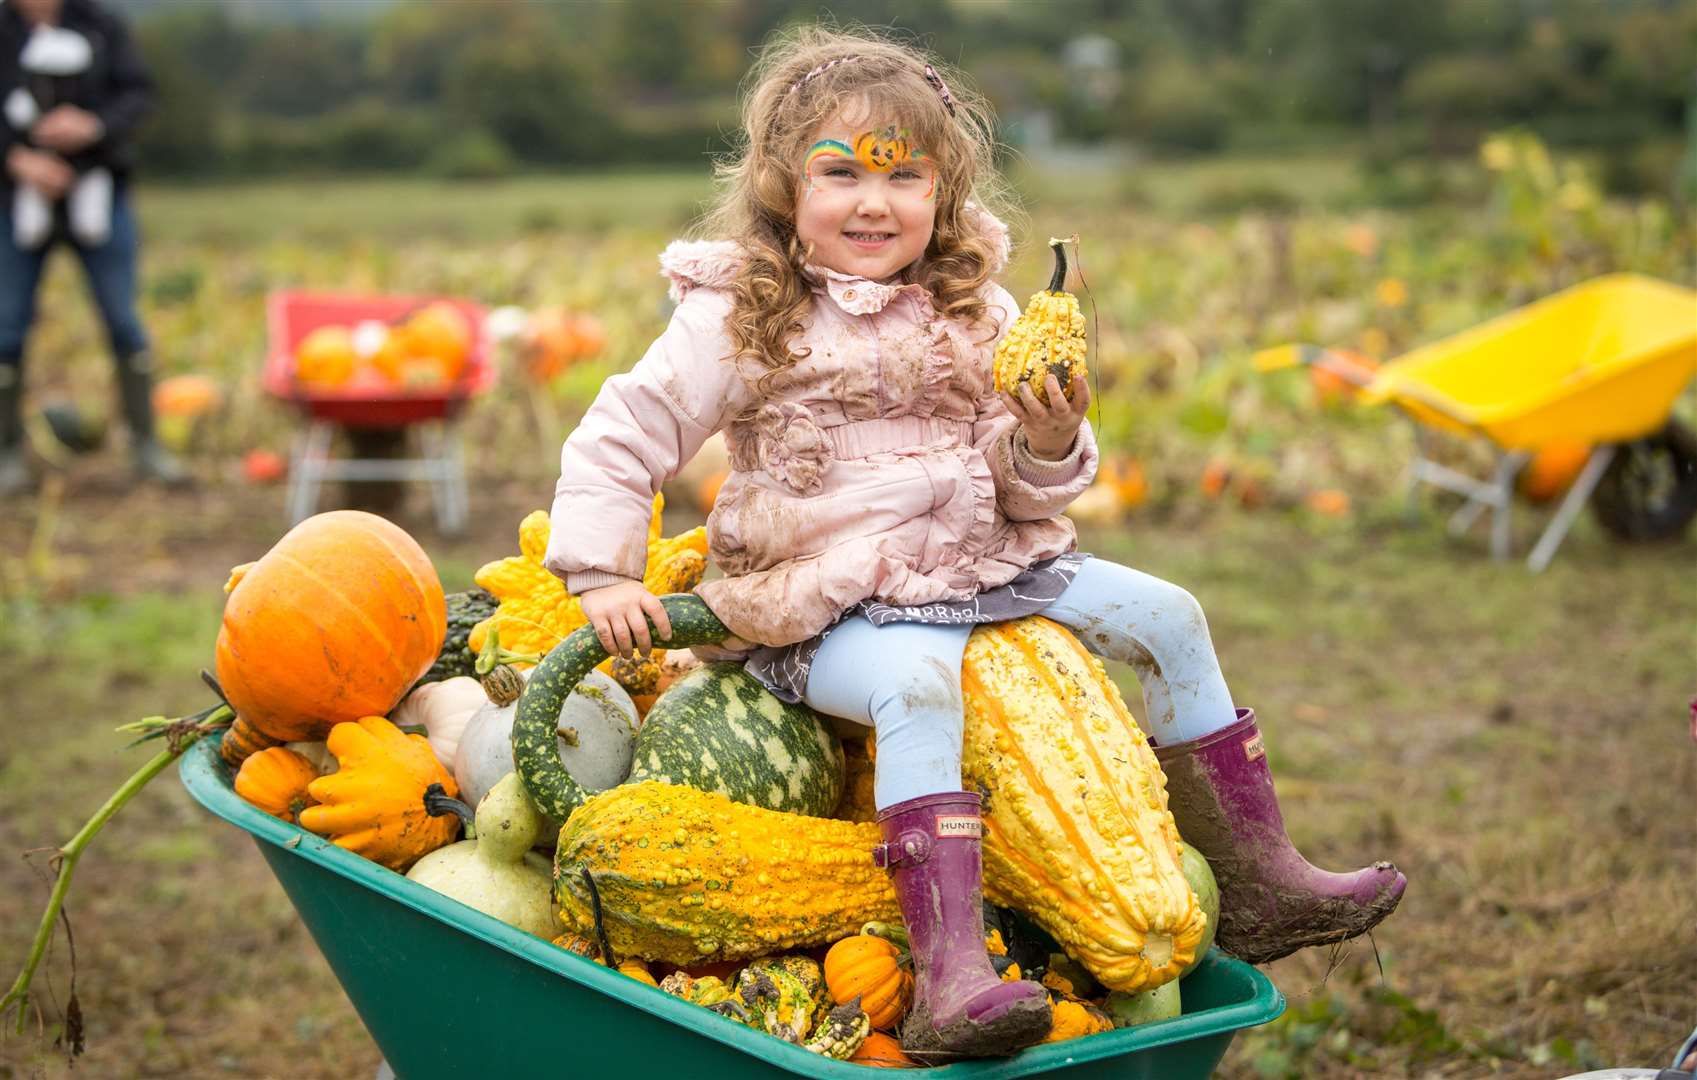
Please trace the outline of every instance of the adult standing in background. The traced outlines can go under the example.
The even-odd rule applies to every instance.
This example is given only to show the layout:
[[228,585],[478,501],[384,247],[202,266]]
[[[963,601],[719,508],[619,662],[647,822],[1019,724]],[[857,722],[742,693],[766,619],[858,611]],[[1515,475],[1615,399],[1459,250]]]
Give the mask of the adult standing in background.
[[128,427],[137,477],[173,485],[188,481],[182,466],[155,440],[151,397],[152,371],[148,339],[135,307],[138,235],[128,193],[135,129],[151,101],[152,84],[125,23],[94,0],[4,0],[0,5],[0,150],[6,163],[0,193],[0,497],[26,489],[32,482],[25,458],[21,416],[23,356],[45,258],[60,241],[68,242],[83,265],[114,356],[123,415]]

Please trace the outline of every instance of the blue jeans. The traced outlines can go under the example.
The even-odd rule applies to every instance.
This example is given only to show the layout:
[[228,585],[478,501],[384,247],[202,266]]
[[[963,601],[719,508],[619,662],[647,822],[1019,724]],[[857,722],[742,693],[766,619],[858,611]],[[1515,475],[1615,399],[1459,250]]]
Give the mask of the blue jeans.
[[[961,661],[972,626],[893,622],[879,626],[858,615],[830,632],[812,660],[804,701],[818,711],[875,728],[877,741],[875,804],[880,809],[927,794],[960,790],[964,707],[960,684]],[[1066,590],[1040,613],[1072,629],[1084,647],[1097,655],[1133,666],[1145,696],[1142,726],[1165,745],[1186,741],[1233,724],[1237,719],[1199,603],[1183,588],[1128,567],[1095,557],[1087,560]]]
[[0,293],[0,365],[21,366],[26,340],[36,314],[36,296],[46,259],[52,248],[62,241],[71,245],[81,263],[103,321],[113,354],[119,360],[147,350],[149,343],[136,309],[138,229],[126,190],[121,186],[114,192],[112,228],[108,240],[100,247],[86,248],[70,239],[63,225],[63,208],[56,209],[58,223],[53,237],[39,250],[21,251],[14,242],[10,199],[0,199]]

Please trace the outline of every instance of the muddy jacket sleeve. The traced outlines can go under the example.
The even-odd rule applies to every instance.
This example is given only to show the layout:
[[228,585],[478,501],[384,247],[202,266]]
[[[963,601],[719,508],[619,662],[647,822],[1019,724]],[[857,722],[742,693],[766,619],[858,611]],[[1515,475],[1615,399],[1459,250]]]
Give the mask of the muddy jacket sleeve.
[[[999,505],[1005,517],[1013,521],[1040,520],[1058,515],[1092,482],[1098,466],[1098,450],[1088,419],[1080,427],[1069,455],[1052,462],[1034,456],[1016,419],[989,383],[979,402],[973,432],[973,443],[985,456],[995,480]],[[1002,310],[998,342],[1018,315],[1017,301],[1004,289],[993,287],[989,306]]]
[[625,580],[642,580],[646,564],[648,531],[654,494],[693,456],[710,435],[747,407],[753,396],[729,358],[733,350],[723,327],[730,300],[717,290],[692,290],[674,312],[668,327],[630,371],[607,379],[583,420],[563,444],[560,475],[551,511],[550,539],[544,563],[573,594]]

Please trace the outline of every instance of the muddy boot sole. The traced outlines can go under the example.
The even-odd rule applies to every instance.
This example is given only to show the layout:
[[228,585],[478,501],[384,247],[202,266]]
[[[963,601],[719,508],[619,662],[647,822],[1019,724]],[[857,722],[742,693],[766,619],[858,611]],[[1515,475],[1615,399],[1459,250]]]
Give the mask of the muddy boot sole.
[[1052,1011],[1045,997],[1017,1003],[993,1021],[979,1022],[964,1018],[940,1030],[933,1027],[924,1001],[917,1002],[901,1028],[901,1048],[909,1057],[926,1065],[937,1066],[963,1060],[1009,1056],[1044,1039],[1052,1027]]
[[[1304,893],[1282,896],[1277,908],[1280,917],[1275,921],[1264,921],[1247,912],[1241,913],[1225,910],[1223,904],[1216,942],[1223,950],[1250,964],[1259,965],[1276,961],[1304,948],[1336,944],[1368,932],[1392,913],[1399,904],[1403,893],[1393,893],[1388,884],[1371,903],[1361,904],[1342,898],[1320,898]],[[1376,869],[1390,864],[1373,864]]]

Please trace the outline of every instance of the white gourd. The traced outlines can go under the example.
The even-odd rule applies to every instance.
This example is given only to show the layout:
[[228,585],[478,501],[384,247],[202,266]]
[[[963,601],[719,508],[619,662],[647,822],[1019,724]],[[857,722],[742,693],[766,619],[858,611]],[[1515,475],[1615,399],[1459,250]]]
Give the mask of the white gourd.
[[447,769],[453,769],[459,742],[471,718],[490,699],[477,679],[465,676],[459,676],[440,681],[424,684],[412,692],[390,713],[389,720],[398,727],[421,725],[439,762]]
[[[630,773],[637,716],[636,708],[628,693],[608,675],[594,670],[567,699],[558,720],[557,729],[571,733],[555,740],[562,762],[574,779],[593,792],[621,785]],[[487,701],[471,718],[461,736],[452,769],[462,797],[469,803],[481,799],[499,780],[514,769],[511,746],[511,730],[517,707],[516,702],[502,707]],[[545,836],[545,846],[552,846],[554,835]]]
[[509,773],[478,803],[475,815],[475,837],[429,852],[406,873],[409,878],[517,928],[545,939],[556,933],[551,903],[551,862],[530,849],[545,827],[543,816],[536,810],[516,773]]

